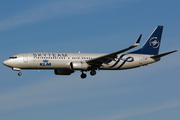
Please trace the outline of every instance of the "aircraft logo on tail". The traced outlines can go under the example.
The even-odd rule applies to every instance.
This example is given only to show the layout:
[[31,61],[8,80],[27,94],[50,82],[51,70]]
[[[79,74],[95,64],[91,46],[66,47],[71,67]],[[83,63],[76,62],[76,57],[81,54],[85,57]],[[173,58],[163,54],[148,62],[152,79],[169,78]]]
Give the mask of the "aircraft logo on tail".
[[152,37],[149,42],[150,42],[150,46],[152,46],[154,48],[158,48],[159,46],[159,39],[158,41],[157,37]]

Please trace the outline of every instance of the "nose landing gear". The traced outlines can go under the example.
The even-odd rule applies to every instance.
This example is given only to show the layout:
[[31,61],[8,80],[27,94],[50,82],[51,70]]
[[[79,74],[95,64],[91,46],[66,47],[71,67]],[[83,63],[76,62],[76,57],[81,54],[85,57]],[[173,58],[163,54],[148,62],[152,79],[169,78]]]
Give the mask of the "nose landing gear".
[[19,71],[18,76],[21,76],[22,75],[21,71]]
[[21,70],[21,68],[12,68],[12,70],[17,71],[19,71],[18,76],[21,76],[22,75]]

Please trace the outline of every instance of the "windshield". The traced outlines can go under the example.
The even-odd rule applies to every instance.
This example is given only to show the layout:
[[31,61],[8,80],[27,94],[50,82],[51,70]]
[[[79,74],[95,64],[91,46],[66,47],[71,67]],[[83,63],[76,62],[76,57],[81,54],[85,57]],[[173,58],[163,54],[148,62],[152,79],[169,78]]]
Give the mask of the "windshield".
[[9,59],[16,59],[18,57],[14,56],[16,57],[9,57]]

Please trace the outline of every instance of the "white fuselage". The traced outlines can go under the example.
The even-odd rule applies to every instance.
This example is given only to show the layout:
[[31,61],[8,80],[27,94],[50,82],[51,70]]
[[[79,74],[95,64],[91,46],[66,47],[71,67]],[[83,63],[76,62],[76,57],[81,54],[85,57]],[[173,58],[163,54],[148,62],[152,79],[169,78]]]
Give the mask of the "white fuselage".
[[[70,69],[70,63],[76,61],[81,61],[85,62],[92,59],[105,55],[106,54],[90,53],[24,53],[22,54],[18,54],[11,57],[3,62],[6,66],[13,68],[13,70],[24,69]],[[100,69],[105,70],[113,70],[128,69],[150,64],[159,60],[158,58],[158,60],[150,58],[150,55],[140,54],[119,54],[116,59],[109,62],[110,63],[102,64],[102,65],[100,68]]]

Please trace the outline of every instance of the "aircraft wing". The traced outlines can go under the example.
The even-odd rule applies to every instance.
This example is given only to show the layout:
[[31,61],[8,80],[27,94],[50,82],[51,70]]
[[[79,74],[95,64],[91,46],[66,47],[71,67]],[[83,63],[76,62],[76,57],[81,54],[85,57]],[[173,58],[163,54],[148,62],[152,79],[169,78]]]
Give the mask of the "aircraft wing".
[[85,61],[90,65],[97,68],[101,66],[102,66],[103,63],[107,64],[111,61],[116,59],[114,58],[117,58],[117,55],[133,48],[139,45],[139,44],[142,34],[141,34],[133,45],[128,47],[128,48],[123,49],[109,54],[107,54],[103,56],[98,57],[90,60]]

